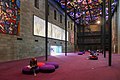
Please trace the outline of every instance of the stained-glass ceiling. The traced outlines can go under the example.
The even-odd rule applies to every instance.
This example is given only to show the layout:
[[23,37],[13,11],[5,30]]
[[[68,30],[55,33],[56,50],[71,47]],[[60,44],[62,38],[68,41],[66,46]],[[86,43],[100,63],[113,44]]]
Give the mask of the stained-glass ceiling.
[[[74,21],[78,24],[90,24],[92,21],[92,23],[99,19],[102,15],[102,5],[103,1],[102,3],[103,0],[67,0],[67,14],[74,20],[76,20]],[[113,13],[115,9],[116,5],[117,7],[117,3],[118,1],[116,0],[111,0],[112,2],[111,6],[112,12]],[[64,9],[65,9],[65,0],[54,0]],[[106,0],[106,21],[108,17],[108,0]],[[75,15],[74,17],[74,13],[76,13]]]

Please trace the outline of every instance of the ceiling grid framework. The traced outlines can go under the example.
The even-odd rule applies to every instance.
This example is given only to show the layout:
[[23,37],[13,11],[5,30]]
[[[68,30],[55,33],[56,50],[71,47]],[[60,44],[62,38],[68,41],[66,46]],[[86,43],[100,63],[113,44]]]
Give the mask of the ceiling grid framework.
[[[88,25],[92,23],[92,24],[94,23],[102,17],[102,5],[103,1],[106,1],[106,20],[108,20],[108,0],[67,0],[67,14],[74,20],[76,20],[74,21],[78,24],[84,25],[82,24]],[[119,0],[111,0],[112,4],[111,2],[111,7],[112,13],[113,13],[117,5],[118,1]],[[65,0],[55,0],[57,4],[59,4],[64,11],[65,9]],[[74,17],[74,9],[76,9],[76,13]]]

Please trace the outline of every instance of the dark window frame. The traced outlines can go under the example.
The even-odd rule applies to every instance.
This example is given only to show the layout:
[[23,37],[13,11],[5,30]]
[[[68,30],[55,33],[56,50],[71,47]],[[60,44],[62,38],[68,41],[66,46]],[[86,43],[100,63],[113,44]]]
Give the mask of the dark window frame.
[[70,21],[68,21],[68,28],[70,28]]
[[58,11],[54,10],[54,19],[57,20],[57,12]]
[[35,0],[34,2],[34,6],[38,9],[39,9],[39,0]]
[[62,15],[60,15],[60,23],[62,23]]
[[73,27],[73,26],[72,22],[71,25],[71,31]]

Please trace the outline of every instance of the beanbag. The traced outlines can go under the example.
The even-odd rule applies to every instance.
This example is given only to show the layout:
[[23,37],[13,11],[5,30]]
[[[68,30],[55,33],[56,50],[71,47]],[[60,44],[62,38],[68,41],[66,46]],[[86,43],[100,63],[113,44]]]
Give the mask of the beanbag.
[[83,52],[78,52],[78,55],[83,55],[85,53]]
[[[33,72],[30,68],[29,66],[25,66],[22,70],[22,73],[25,74],[33,74]],[[37,73],[39,72],[39,68],[38,66],[35,70],[36,74]]]
[[55,67],[52,65],[44,65],[40,67],[39,68],[40,72],[46,73],[50,73],[55,71]]
[[53,65],[55,68],[56,70],[59,66],[57,62],[47,62],[44,64],[49,65]]

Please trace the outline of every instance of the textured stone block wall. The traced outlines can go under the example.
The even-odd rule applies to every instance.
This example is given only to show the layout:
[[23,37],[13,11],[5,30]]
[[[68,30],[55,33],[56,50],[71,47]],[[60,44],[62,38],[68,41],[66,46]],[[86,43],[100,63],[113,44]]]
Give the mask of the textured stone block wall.
[[120,1],[119,4],[117,11],[117,22],[118,20],[117,24],[117,28],[118,36],[117,34],[118,38],[118,52],[120,55]]
[[[39,9],[35,8],[34,5],[34,0],[19,0],[21,1],[20,12],[20,31],[19,35],[14,35],[4,34],[0,33],[0,62],[4,62],[7,61],[23,59],[32,57],[45,56],[45,38],[37,36],[34,36],[33,33],[34,24],[33,23],[33,15],[35,15],[43,19],[45,19],[45,0],[39,0]],[[58,26],[59,26],[64,29],[64,21],[65,23],[64,18],[65,20],[64,14],[60,8],[59,10],[59,7],[55,5],[51,6],[51,2],[49,5],[50,5],[49,22],[50,22],[57,25]],[[64,41],[62,41],[55,39],[49,39],[48,42],[48,49],[49,49],[51,44],[52,45],[62,46],[63,51],[64,53],[64,43],[65,45]],[[69,41],[68,44],[68,52],[73,52],[74,49],[73,44],[72,45]],[[57,11],[58,19],[56,20],[54,20],[54,9],[58,10]],[[59,14],[62,14],[63,16],[63,23],[60,23]],[[50,50],[48,50],[49,56],[50,54]],[[69,19],[69,18],[67,19],[71,21],[73,21]],[[35,41],[36,40],[38,41]]]
[[117,42],[117,33],[118,35],[117,28],[117,13],[115,12],[112,18],[112,53],[118,53],[117,48],[118,43]]

